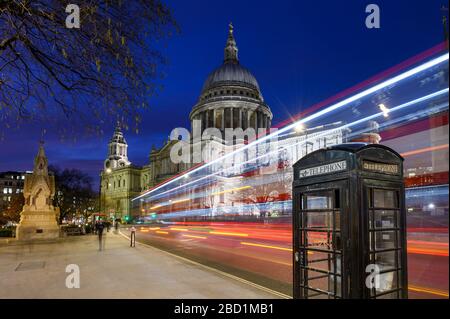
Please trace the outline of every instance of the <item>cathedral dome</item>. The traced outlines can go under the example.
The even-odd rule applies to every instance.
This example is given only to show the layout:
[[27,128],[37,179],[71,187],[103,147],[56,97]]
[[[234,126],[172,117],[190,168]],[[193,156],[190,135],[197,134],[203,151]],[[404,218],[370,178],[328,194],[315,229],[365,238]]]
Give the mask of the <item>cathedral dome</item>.
[[202,93],[217,87],[224,86],[234,85],[247,87],[251,89],[257,90],[260,95],[259,85],[257,81],[253,74],[247,69],[237,62],[235,63],[225,63],[211,73],[208,77],[203,86]]
[[273,116],[269,107],[264,101],[259,85],[254,75],[246,68],[240,64],[238,57],[238,48],[233,34],[234,28],[230,22],[226,44],[224,51],[224,59],[222,65],[211,72],[204,83],[198,102],[194,106],[190,114],[191,123],[194,128],[194,120],[197,127],[200,126],[202,132],[208,128],[216,128],[223,132],[228,128],[241,128],[245,130],[250,127],[256,129],[268,129],[271,125],[271,121]]

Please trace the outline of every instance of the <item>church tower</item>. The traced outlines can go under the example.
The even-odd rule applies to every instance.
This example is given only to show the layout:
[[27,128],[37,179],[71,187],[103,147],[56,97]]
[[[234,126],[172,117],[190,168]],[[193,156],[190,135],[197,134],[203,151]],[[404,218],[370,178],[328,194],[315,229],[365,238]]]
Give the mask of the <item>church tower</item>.
[[113,136],[108,145],[108,158],[105,160],[104,165],[105,170],[111,169],[122,168],[130,165],[132,163],[128,159],[127,154],[127,150],[128,146],[126,141],[121,130],[119,122],[118,122],[115,130]]

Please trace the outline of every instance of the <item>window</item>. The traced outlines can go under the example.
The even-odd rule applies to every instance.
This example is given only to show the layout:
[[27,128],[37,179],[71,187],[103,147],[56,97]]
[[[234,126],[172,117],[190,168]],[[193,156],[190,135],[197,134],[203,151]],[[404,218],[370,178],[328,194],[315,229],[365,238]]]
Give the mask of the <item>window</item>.
[[209,110],[208,113],[208,127],[214,127],[214,110]]
[[230,108],[226,108],[224,111],[225,124],[225,128],[231,128],[232,125],[231,120],[231,114],[232,116],[231,110]]
[[237,108],[233,108],[233,128],[235,128],[239,127],[239,119],[240,121],[239,115],[240,117],[239,111],[241,111]]
[[222,127],[222,118],[223,118],[222,114],[222,110],[216,110],[215,115],[215,126],[216,128],[221,129]]

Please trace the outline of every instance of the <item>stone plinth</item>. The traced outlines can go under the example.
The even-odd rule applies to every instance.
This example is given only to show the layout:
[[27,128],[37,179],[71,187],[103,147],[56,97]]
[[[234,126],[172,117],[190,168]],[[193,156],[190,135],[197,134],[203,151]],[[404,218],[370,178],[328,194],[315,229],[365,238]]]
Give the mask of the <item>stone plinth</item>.
[[54,210],[52,211],[23,211],[21,214],[21,219],[16,231],[16,236],[17,240],[25,241],[54,239],[60,237],[60,228],[57,222],[57,217],[59,214],[59,210]]

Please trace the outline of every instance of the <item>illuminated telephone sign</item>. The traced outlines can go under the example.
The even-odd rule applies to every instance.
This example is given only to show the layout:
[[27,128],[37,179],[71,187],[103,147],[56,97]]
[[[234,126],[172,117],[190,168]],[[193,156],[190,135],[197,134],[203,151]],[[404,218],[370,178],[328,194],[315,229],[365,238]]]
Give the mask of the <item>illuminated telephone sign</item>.
[[382,298],[407,298],[407,271],[405,193],[403,179],[403,158],[393,150],[380,144],[349,143],[318,150],[307,155],[294,164],[292,228],[293,232],[294,298],[310,299],[315,298],[326,298],[330,299],[355,298],[371,299]]
[[363,169],[367,170],[372,171],[389,174],[399,174],[399,165],[393,164],[389,164],[379,163],[368,161],[363,161]]
[[319,166],[300,170],[299,173],[299,178],[303,178],[313,176],[327,174],[340,171],[346,170],[347,166],[347,162],[345,161],[339,161],[341,162],[337,162]]

